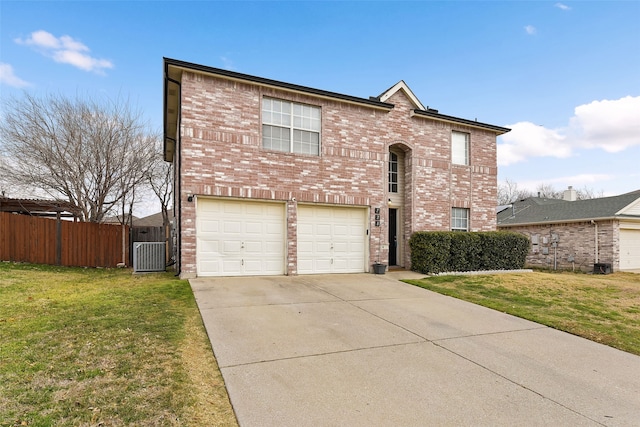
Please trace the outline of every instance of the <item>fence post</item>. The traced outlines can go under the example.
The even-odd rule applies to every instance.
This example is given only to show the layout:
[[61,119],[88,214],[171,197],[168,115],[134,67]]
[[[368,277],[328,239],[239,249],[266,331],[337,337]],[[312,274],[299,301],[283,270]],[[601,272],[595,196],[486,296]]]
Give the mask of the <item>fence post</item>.
[[56,265],[62,265],[62,233],[61,212],[57,210],[56,217]]
[[125,247],[126,247],[125,225],[123,224],[121,224],[122,249],[122,264],[126,265],[126,251]]

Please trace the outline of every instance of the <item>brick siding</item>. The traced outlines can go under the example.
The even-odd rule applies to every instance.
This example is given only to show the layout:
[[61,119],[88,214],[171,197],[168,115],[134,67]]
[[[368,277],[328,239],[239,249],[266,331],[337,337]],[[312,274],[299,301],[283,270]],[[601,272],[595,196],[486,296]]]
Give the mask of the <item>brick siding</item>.
[[[521,226],[498,227],[505,230],[517,232],[526,236],[531,240],[533,235],[538,235],[539,242],[538,246],[532,244],[526,262],[528,266],[548,269],[593,271],[593,266],[596,261],[595,253],[596,241],[596,226],[589,221],[564,224],[552,224]],[[598,222],[598,263],[611,263],[613,270],[617,271],[619,267],[619,221],[610,220]],[[553,246],[552,235],[558,235],[557,247]]]
[[[495,206],[497,197],[496,134],[475,127],[446,123],[423,117],[411,117],[413,106],[401,90],[386,101],[395,105],[391,111],[329,99],[184,71],[182,78],[181,101],[180,184],[181,212],[177,215],[181,222],[181,269],[184,276],[194,276],[196,271],[195,204],[186,201],[188,195],[244,198],[287,201],[287,274],[296,274],[296,221],[297,203],[306,202],[381,208],[382,220],[380,227],[370,226],[369,248],[370,264],[378,260],[378,248],[382,248],[380,259],[384,263],[388,260],[387,234],[387,166],[389,147],[395,145],[405,152],[405,196],[403,210],[403,259],[398,263],[410,268],[408,241],[411,234],[419,230],[450,230],[451,207],[470,208],[470,228],[474,231],[496,230]],[[293,154],[262,149],[261,100],[265,96],[318,106],[322,110],[321,156]],[[452,130],[470,133],[470,166],[450,165],[450,143]]]

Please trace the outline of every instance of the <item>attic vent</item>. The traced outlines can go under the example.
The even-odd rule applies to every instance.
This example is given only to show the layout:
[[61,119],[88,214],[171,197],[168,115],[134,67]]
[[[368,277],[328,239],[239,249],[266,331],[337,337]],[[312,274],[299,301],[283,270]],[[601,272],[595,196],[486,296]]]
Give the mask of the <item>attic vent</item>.
[[168,91],[169,95],[173,96],[177,95],[177,91],[174,89],[169,89]]

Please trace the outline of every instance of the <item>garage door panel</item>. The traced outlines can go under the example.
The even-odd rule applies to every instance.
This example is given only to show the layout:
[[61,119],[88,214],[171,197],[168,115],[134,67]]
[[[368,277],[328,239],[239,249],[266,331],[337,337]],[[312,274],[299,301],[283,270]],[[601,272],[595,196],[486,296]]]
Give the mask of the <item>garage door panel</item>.
[[330,239],[331,237],[331,225],[329,224],[323,223],[321,224],[316,224],[315,231],[316,238],[321,238]]
[[202,268],[206,271],[211,271],[209,272],[220,274],[221,271],[220,266],[218,262],[202,262]]
[[239,215],[243,214],[243,210],[246,207],[241,204],[243,202],[227,201],[222,201],[222,212],[227,215]]
[[220,276],[284,274],[285,256],[285,223],[284,204],[263,202],[216,199],[199,199],[196,216],[197,248],[196,247],[197,271],[199,276]]
[[220,242],[217,240],[206,240],[201,242],[201,244],[203,248],[206,252],[211,252],[215,253],[219,252],[219,246]]
[[279,253],[281,250],[282,243],[278,241],[271,241],[269,242],[265,242],[265,246],[264,244],[266,254],[267,253]]
[[242,223],[239,221],[229,220],[225,220],[224,223],[223,228],[223,232],[226,234],[240,234],[242,231]]
[[214,219],[207,219],[202,221],[201,222],[201,227],[203,232],[210,232],[215,233],[219,231],[219,221]]
[[247,234],[262,234],[263,226],[262,222],[257,221],[253,220],[255,221],[251,221],[244,223],[245,227],[244,232]]
[[269,222],[264,225],[266,234],[274,235],[278,236],[278,238],[282,235],[283,231],[281,223],[273,223]]
[[620,252],[620,270],[631,270],[640,269],[640,230],[634,229],[620,229],[620,236],[619,246]]
[[367,240],[365,220],[366,216],[366,210],[362,208],[322,206],[298,205],[298,274],[363,272],[366,268],[365,263],[366,244]]
[[265,243],[261,241],[246,241],[245,240],[243,250],[244,248],[244,253],[248,255],[251,254],[262,254],[266,252],[265,249]]
[[242,261],[239,259],[230,259],[228,258],[221,261],[222,265],[222,273],[225,275],[237,275],[237,272],[241,270],[242,265]]

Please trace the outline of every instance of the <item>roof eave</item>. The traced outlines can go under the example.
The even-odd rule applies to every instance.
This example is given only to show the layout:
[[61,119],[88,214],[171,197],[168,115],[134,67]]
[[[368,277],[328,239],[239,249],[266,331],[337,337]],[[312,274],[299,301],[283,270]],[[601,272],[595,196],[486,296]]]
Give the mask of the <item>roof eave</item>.
[[499,227],[517,227],[522,226],[541,225],[562,224],[583,222],[598,221],[605,221],[625,219],[626,220],[635,220],[640,222],[640,217],[635,216],[615,215],[613,216],[600,217],[590,218],[579,218],[559,220],[538,221],[534,221],[513,223],[502,223],[498,222],[497,225]]
[[459,124],[480,129],[492,131],[498,135],[504,134],[510,131],[511,129],[489,124],[456,117],[450,116],[427,110],[420,110],[416,109],[412,111],[412,117],[416,116],[428,118],[439,121],[450,123]]
[[370,98],[362,98],[313,88],[260,77],[202,65],[187,62],[168,58],[164,58],[165,67],[176,67],[195,72],[219,76],[233,81],[246,82],[250,82],[265,87],[269,87],[296,93],[311,95],[325,99],[338,100],[345,102],[369,107],[378,109],[389,110],[393,109],[395,105]]

